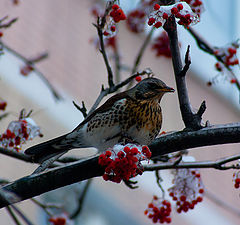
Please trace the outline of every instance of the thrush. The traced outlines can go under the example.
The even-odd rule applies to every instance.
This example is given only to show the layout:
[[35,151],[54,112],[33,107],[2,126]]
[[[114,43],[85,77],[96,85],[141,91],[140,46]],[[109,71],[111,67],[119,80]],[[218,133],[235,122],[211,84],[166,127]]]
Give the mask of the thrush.
[[29,148],[24,153],[28,155],[31,155],[34,162],[41,162],[53,156],[75,148],[80,148],[95,147],[100,151],[104,151],[118,143],[124,136],[136,143],[142,145],[146,145],[150,144],[160,131],[162,123],[162,111],[159,103],[166,92],[174,92],[173,88],[169,87],[162,81],[156,78],[146,78],[141,81],[134,87],[126,91],[116,94],[110,98],[102,105],[94,111],[70,133],[64,135]]

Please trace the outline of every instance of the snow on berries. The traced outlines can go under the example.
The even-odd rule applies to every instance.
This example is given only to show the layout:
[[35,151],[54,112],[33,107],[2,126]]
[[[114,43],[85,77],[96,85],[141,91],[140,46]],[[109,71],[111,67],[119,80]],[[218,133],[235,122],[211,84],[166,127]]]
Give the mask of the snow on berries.
[[203,12],[204,12],[204,8],[203,3],[201,0],[177,0],[180,2],[184,1],[185,2],[191,7],[192,11],[198,15],[200,17]]
[[172,210],[171,209],[171,203],[164,199],[156,197],[158,196],[153,196],[153,198],[152,202],[148,204],[148,208],[145,210],[144,214],[148,216],[148,218],[152,219],[153,223],[158,223],[156,222],[162,223],[166,222],[167,223],[171,223],[171,219],[170,215]]
[[[230,71],[228,70],[233,68],[233,66],[239,65],[239,60],[237,57],[237,53],[239,46],[239,40],[238,40],[234,42],[226,45],[222,47],[215,47],[214,50],[213,54],[219,59],[222,59],[215,63],[215,68],[219,73],[210,80],[211,84],[215,84],[220,81],[227,81],[232,84],[234,84],[238,82],[232,72],[228,72]],[[223,76],[218,76],[221,75]]]
[[6,148],[14,149],[18,151],[21,149],[22,145],[26,143],[27,141],[31,140],[37,136],[42,136],[41,132],[40,134],[40,129],[36,124],[33,119],[32,119],[28,117],[27,118],[23,118],[18,120],[19,121],[12,121],[8,126],[8,127],[5,132],[1,135],[0,136],[0,146]]
[[173,178],[173,183],[174,185],[170,188],[168,189],[170,197],[176,202],[176,209],[178,213],[185,212],[186,212],[191,209],[194,209],[195,205],[202,201],[203,200],[204,188],[201,178],[199,170],[195,169],[178,169],[173,171],[174,179]]
[[149,15],[148,24],[149,26],[153,26],[157,28],[162,27],[168,18],[173,14],[178,21],[178,24],[181,25],[188,27],[190,25],[196,24],[199,20],[199,16],[195,13],[194,13],[189,5],[185,2],[180,2],[172,5],[164,6],[160,6],[159,4],[155,4],[154,7],[153,12]]
[[117,23],[121,21],[126,19],[126,16],[122,9],[116,4],[114,4],[111,9],[110,15],[106,17],[106,22],[105,26],[103,30],[103,35],[109,38],[110,37],[112,37],[116,35],[116,31],[117,31],[116,27],[116,23]]
[[[224,63],[227,67],[230,67],[235,65],[239,65],[239,61],[237,57],[237,51],[239,47],[239,42],[238,40],[225,46],[220,48],[215,48],[214,51],[214,55],[221,58]],[[223,67],[222,62],[217,62],[215,65],[215,66],[218,71],[222,71],[223,69]]]
[[137,176],[138,174],[141,175],[143,171],[143,168],[141,162],[142,160],[146,160],[150,159],[151,155],[151,153],[148,147],[147,146],[143,146],[132,144],[122,145],[118,144],[113,147],[111,151],[107,150],[106,152],[101,154],[98,161],[99,165],[105,167],[105,171],[103,177],[104,180],[109,180],[114,182],[119,183],[123,180],[127,181],[131,178]]

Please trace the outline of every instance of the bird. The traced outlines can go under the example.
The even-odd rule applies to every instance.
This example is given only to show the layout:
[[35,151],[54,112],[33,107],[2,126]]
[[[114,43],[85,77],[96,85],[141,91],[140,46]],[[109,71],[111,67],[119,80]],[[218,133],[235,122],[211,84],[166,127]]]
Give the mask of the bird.
[[31,147],[25,150],[25,154],[31,156],[33,162],[40,163],[54,156],[75,148],[82,148],[93,147],[97,148],[99,152],[103,152],[120,142],[125,138],[132,141],[132,143],[137,143],[141,145],[149,145],[159,133],[162,125],[162,111],[160,106],[160,102],[164,94],[168,92],[174,92],[174,89],[166,85],[164,82],[157,78],[150,77],[144,79],[130,89],[116,94],[111,97],[103,104],[90,114],[74,129],[70,132],[61,136]]

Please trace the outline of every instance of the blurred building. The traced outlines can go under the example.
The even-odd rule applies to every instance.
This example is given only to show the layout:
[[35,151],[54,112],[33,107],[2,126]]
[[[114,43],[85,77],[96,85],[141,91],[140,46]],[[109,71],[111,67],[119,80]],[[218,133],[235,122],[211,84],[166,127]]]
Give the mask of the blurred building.
[[[34,109],[33,118],[41,127],[44,138],[34,140],[30,145],[58,136],[75,128],[83,118],[81,113],[73,106],[72,100],[79,104],[84,101],[88,110],[100,92],[102,83],[107,87],[107,72],[101,55],[91,42],[96,36],[96,30],[92,24],[94,21],[89,12],[92,1],[82,0],[20,1],[19,5],[14,6],[10,0],[1,1],[0,17],[9,16],[9,18],[17,17],[20,19],[12,27],[4,32],[4,40],[6,44],[29,59],[45,51],[49,52],[49,58],[36,66],[64,98],[60,101],[56,101],[49,90],[36,73],[32,73],[27,77],[20,75],[19,70],[24,64],[22,60],[8,52],[0,58],[0,97],[8,102],[9,116],[1,122],[1,133],[5,130],[9,121],[16,119],[21,108]],[[102,224],[153,224],[143,213],[151,199],[153,194],[161,196],[161,191],[157,188],[154,175],[150,173],[146,173],[137,179],[140,187],[132,191],[123,184],[120,185],[104,181],[100,178],[94,179],[84,207],[82,217],[79,218],[79,224],[89,225]],[[202,80],[197,76],[210,66],[203,61],[212,62],[212,58],[198,50],[191,39],[193,65],[187,77],[187,83],[192,106],[197,109],[204,99],[207,103],[207,109],[204,115],[204,121],[209,120],[211,124],[220,124],[240,121],[239,107],[230,100],[221,96],[218,92],[206,86],[206,81]],[[172,224],[184,224],[235,225],[239,224],[239,217],[234,210],[227,210],[219,203],[217,204],[207,198],[192,211],[183,215],[174,213]],[[202,174],[203,180],[207,190],[217,196],[220,200],[234,208],[240,208],[239,197],[239,191],[234,189],[232,181],[232,171],[219,171],[211,169],[203,169]],[[146,35],[136,35],[129,32],[123,22],[120,26],[119,39],[119,46],[123,65],[131,67]],[[154,53],[149,46],[142,60],[140,69],[150,67],[156,75],[170,86],[175,87],[174,78],[171,61],[164,57],[156,57]],[[161,103],[164,115],[162,128],[165,132],[180,130],[184,128],[178,104],[177,94],[165,95]],[[7,178],[12,181],[31,173],[37,166],[1,155],[0,162],[0,177]],[[220,146],[204,147],[189,151],[198,160],[212,160],[237,153],[240,145],[234,144]],[[40,209],[34,206],[30,200],[23,203],[18,204],[35,223],[39,225],[44,216]],[[0,212],[0,224],[15,224],[3,208]],[[191,38],[188,33],[182,31],[180,36],[183,51],[187,41]],[[89,154],[87,150],[68,153],[83,155]],[[163,176],[169,184],[170,172],[163,172]],[[64,199],[69,192],[68,188],[59,193]],[[130,72],[122,71],[122,80],[128,76]],[[234,87],[229,84],[224,84],[230,93]],[[77,184],[70,188],[75,189],[82,185]],[[74,203],[70,203],[69,207],[74,207]],[[76,197],[70,196],[73,202]]]

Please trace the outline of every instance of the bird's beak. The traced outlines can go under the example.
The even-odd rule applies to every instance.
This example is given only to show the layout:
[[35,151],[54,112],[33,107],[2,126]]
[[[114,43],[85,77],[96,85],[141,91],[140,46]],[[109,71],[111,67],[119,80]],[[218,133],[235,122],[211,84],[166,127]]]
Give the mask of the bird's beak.
[[163,92],[174,92],[176,91],[172,88],[167,86],[162,89],[160,90]]

